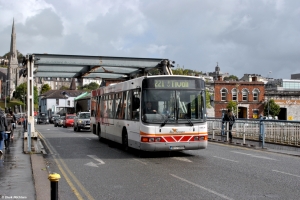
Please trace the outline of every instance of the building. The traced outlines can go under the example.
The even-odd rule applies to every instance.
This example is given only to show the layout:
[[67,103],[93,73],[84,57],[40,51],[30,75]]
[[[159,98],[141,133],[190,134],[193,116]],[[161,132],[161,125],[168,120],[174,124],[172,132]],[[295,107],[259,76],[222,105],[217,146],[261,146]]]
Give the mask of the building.
[[278,116],[279,121],[280,120],[295,120],[300,121],[300,114],[298,111],[300,108],[300,80],[298,79],[275,79],[267,82],[265,92],[266,100],[273,99],[275,103],[279,105],[280,107],[280,112]]
[[75,98],[80,95],[86,92],[82,91],[76,90],[51,90],[46,92],[39,96],[39,112],[47,112],[50,110],[51,114],[52,113],[63,115],[67,113],[74,113],[75,111]]
[[11,98],[13,97],[13,93],[19,85],[23,83],[25,80],[23,76],[18,76],[20,75],[19,73],[22,68],[19,64],[18,61],[17,56],[18,58],[18,53],[16,47],[16,35],[14,21],[13,19],[11,38],[10,53],[10,54],[9,58],[1,58],[1,65],[7,65],[7,68],[3,68],[4,70],[1,69],[0,75],[1,83],[1,98],[3,99],[6,93],[6,96]]
[[238,104],[238,112],[234,114],[239,118],[258,118],[260,114],[263,114],[265,98],[264,96],[265,90],[263,82],[255,81],[248,82],[246,81],[225,81],[219,80],[221,81],[215,81],[214,83],[215,117],[222,117],[222,113],[223,113],[227,110],[227,106],[230,101],[236,101]]
[[229,74],[227,73],[223,73],[220,71],[220,67],[218,66],[218,62],[216,68],[215,66],[215,71],[213,72],[209,72],[208,75],[209,76],[213,77],[213,80],[218,80],[222,79],[223,81],[224,77],[229,77]]

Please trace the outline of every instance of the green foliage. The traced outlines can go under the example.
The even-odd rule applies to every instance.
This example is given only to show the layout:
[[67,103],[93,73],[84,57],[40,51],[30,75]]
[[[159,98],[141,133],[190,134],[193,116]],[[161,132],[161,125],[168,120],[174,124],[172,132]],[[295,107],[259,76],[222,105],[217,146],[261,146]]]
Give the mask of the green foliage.
[[[21,63],[23,59],[23,57],[24,57],[22,53],[20,53],[17,49],[17,57],[18,63]],[[2,57],[9,59],[10,57],[10,52],[9,52],[3,55],[5,56]]]
[[229,77],[224,77],[224,81],[237,81],[240,79],[238,77],[234,75],[230,75]]
[[[18,99],[25,104],[25,103],[27,100],[27,83],[23,83],[19,85],[16,89],[15,94],[15,98]],[[34,86],[34,104],[38,104],[38,90],[36,86]]]
[[90,91],[94,90],[99,88],[99,84],[95,82],[90,82],[92,83],[87,84],[82,87],[78,87],[79,90]]
[[38,104],[38,90],[36,86],[34,86],[34,104]]
[[58,90],[68,90],[69,88],[69,87],[62,85],[60,89]]
[[278,104],[277,105],[273,99],[270,99],[269,101],[265,103],[264,108],[264,115],[267,116],[268,116],[268,114],[274,118],[276,115],[277,117],[280,112],[280,106]]
[[225,108],[232,110],[232,111],[235,115],[237,112],[237,102],[235,101],[229,101],[227,107]]
[[15,98],[20,100],[21,102],[25,103],[27,96],[27,83],[23,83],[19,85],[16,89],[15,94]]
[[51,88],[48,84],[44,84],[41,89],[41,94],[42,94],[50,90],[51,90]]
[[212,107],[210,103],[210,97],[211,95],[207,89],[206,89],[205,93],[206,91],[206,108],[211,108]]

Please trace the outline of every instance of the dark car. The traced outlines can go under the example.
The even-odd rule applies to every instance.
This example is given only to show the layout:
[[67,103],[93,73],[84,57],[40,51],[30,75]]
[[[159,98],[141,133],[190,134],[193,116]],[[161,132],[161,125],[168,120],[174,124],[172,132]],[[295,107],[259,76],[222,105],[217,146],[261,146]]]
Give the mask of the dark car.
[[61,117],[59,116],[61,115],[56,114],[52,114],[52,115],[49,119],[49,123],[50,123],[54,124],[55,120]]
[[59,117],[59,118],[55,120],[54,125],[54,127],[61,127],[63,125],[63,121],[65,117],[66,116],[63,116]]
[[47,113],[39,113],[38,117],[37,118],[37,124],[49,124],[49,121]]

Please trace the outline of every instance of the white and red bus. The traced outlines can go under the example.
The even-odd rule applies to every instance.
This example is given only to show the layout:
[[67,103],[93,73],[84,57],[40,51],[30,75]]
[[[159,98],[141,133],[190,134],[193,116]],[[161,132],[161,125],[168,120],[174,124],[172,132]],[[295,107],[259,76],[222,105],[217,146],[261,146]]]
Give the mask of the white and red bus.
[[[104,138],[122,144],[125,150],[129,147],[146,151],[173,151],[184,150],[205,149],[207,146],[208,133],[207,135],[205,84],[204,80],[198,77],[173,75],[159,75],[157,76],[145,76],[99,88],[91,92],[91,130],[93,134],[98,135],[99,139]],[[150,103],[152,108],[147,110],[147,106],[150,107]]]

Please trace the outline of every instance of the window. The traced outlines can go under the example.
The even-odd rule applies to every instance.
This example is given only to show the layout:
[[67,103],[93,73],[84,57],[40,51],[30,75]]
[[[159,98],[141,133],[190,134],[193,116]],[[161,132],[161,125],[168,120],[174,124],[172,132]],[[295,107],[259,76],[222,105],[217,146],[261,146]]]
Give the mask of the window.
[[68,106],[70,106],[70,100],[68,100],[67,103]]
[[233,101],[237,101],[237,91],[238,90],[234,89],[232,91],[232,99]]
[[243,90],[242,93],[242,101],[248,101],[248,91],[247,90]]
[[226,101],[227,99],[227,90],[226,89],[222,89],[221,92],[221,101]]
[[56,105],[59,105],[59,99],[56,99]]
[[259,93],[257,89],[256,88],[253,92],[253,101],[258,101],[259,100],[258,96],[259,98]]

